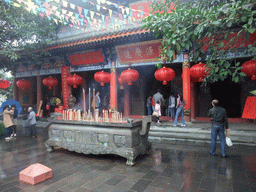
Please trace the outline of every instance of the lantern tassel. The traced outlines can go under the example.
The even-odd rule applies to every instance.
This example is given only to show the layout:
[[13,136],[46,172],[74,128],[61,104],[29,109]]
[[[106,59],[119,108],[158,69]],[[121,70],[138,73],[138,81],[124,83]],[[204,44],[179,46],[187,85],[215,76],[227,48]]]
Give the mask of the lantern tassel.
[[104,83],[103,82],[99,85],[104,86]]

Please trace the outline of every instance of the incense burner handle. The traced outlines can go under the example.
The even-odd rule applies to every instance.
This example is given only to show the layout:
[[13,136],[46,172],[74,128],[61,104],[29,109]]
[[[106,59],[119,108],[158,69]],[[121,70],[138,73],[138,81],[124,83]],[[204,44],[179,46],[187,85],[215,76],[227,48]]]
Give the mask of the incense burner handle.
[[152,120],[152,116],[150,115],[148,116],[143,116],[142,125],[142,129],[140,131],[140,135],[146,135],[149,131],[151,124]]

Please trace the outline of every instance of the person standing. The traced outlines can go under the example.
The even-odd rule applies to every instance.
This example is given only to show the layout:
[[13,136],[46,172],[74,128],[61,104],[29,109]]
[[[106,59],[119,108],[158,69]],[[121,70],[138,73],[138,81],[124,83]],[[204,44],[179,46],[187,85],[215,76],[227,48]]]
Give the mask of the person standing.
[[146,108],[147,106],[147,115],[151,115],[152,113],[151,108],[152,110],[151,99],[152,101],[152,96],[149,96],[147,99]]
[[95,98],[95,109],[99,109],[100,108],[101,100],[99,94],[100,96],[100,92],[97,92]]
[[183,96],[181,93],[177,95],[177,99],[176,114],[173,126],[177,126],[177,121],[179,116],[183,117],[182,118],[182,122],[181,126],[186,126],[184,116],[184,107],[187,103],[186,102],[183,98]]
[[163,96],[160,92],[160,89],[158,89],[156,94],[153,95],[153,100],[155,103],[156,106],[157,101],[161,100],[159,101],[163,102],[164,100]]
[[29,106],[28,111],[29,113],[28,118],[27,120],[29,125],[30,135],[33,137],[37,137],[36,126],[36,115],[31,106],[30,108]]
[[161,110],[161,100],[158,100],[156,103],[155,108],[155,112],[157,112],[157,123],[160,124]]
[[154,113],[155,109],[155,103],[153,99],[153,96],[151,99],[152,110]]
[[43,102],[41,108],[43,111],[43,117],[45,118],[50,117],[50,110],[49,112],[50,108],[49,98],[47,95],[43,100]]
[[68,105],[69,109],[73,109],[75,107],[76,99],[72,94],[71,92],[69,95],[68,101]]
[[17,123],[18,109],[17,111],[16,106],[14,103],[12,106],[11,104],[11,108],[13,111],[13,119],[12,117],[13,125],[13,134],[12,134],[15,138],[16,136],[16,129]]
[[14,114],[13,110],[12,110],[10,105],[5,105],[3,108],[3,123],[5,127],[5,140],[8,141],[13,138],[11,136],[11,135],[13,131],[12,127],[13,127],[12,115]]
[[219,101],[215,99],[215,100],[212,101],[212,104],[213,108],[209,110],[209,112],[208,114],[211,119],[212,128],[211,131],[211,147],[210,154],[214,156],[215,156],[216,148],[217,135],[219,136],[221,148],[222,157],[226,158],[226,141],[224,129],[228,135],[228,124],[227,113],[225,109],[219,106]]
[[100,111],[101,104],[101,100],[99,94],[100,96],[100,92],[98,91],[95,96],[95,109],[94,113],[96,116],[94,117],[98,116],[97,117],[101,115],[101,109]]
[[171,95],[169,97],[169,107],[168,105],[169,111],[169,115],[171,116],[171,120],[169,121],[174,121],[175,117],[175,98],[173,94],[171,92]]

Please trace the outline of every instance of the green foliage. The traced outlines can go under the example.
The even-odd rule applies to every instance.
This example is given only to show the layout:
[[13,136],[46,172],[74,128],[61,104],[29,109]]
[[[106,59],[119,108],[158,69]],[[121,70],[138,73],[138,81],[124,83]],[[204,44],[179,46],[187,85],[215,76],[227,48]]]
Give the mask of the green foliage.
[[3,123],[0,123],[0,135],[4,135],[5,133],[5,128]]
[[12,71],[16,67],[13,62],[20,58],[26,56],[28,60],[33,57],[37,57],[41,54],[45,54],[43,48],[52,40],[56,38],[56,31],[58,27],[54,21],[43,18],[38,15],[29,12],[25,10],[25,6],[15,7],[11,4],[7,3],[3,0],[0,0],[0,23],[1,21],[0,30],[0,68],[7,68]]
[[[221,49],[224,45],[222,38],[227,39],[228,33],[232,33],[234,30],[238,31],[237,36],[244,34],[247,39],[250,33],[254,33],[256,30],[256,5],[254,0],[211,0],[213,1],[205,0],[188,0],[184,1],[178,0],[166,0],[164,4],[162,1],[155,1],[152,5],[152,14],[144,19],[145,27],[156,33],[156,37],[161,36],[162,38],[163,50],[161,57],[167,56],[170,63],[173,59],[173,52],[176,51],[179,55],[185,50],[190,51],[190,61],[196,62],[201,61],[207,64],[210,69],[210,74],[203,81],[211,83],[231,77],[234,82],[240,81],[246,75],[240,71],[241,68],[239,63],[235,64],[235,66],[230,65],[227,56],[229,50]],[[256,41],[249,45],[246,53],[252,54],[256,60]],[[208,44],[208,55],[202,48],[203,44],[202,40],[208,37],[207,46]],[[235,42],[236,38],[234,37],[224,46],[232,46]],[[167,11],[171,7],[171,3],[176,4],[171,13]],[[214,38],[218,38],[221,37],[221,41],[214,42]],[[164,11],[161,13],[155,13],[158,11]]]

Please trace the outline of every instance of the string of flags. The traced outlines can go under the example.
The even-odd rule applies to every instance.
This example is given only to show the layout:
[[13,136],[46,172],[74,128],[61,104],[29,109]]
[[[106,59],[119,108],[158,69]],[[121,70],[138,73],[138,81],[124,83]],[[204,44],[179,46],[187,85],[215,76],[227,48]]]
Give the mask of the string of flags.
[[[50,20],[54,20],[57,24],[60,22],[65,24],[69,24],[70,27],[83,30],[83,31],[88,32],[108,30],[113,30],[121,28],[123,29],[127,26],[136,25],[141,23],[142,18],[150,14],[139,10],[123,6],[107,0],[97,0],[92,2],[91,0],[81,0],[85,3],[90,3],[91,6],[95,7],[98,12],[93,11],[81,6],[76,5],[71,1],[70,3],[66,0],[5,0],[5,2],[10,3],[16,7],[25,6],[26,10],[35,14],[38,14],[42,17],[46,17]],[[118,11],[113,10],[108,6],[114,6]],[[104,10],[108,15],[101,14],[101,10]]]

